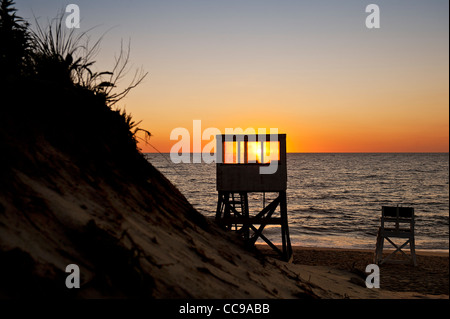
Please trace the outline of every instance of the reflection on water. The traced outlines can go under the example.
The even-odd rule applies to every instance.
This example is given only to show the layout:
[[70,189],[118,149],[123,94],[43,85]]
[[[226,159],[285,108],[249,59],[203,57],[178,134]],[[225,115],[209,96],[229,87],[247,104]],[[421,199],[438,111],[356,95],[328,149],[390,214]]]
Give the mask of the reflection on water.
[[[288,188],[287,192],[289,225],[292,244],[315,247],[374,248],[382,205],[399,205],[415,207],[416,217],[416,249],[449,249],[449,179],[448,154],[389,154],[288,154]],[[202,213],[207,216],[214,216],[217,203],[215,164],[174,164],[170,162],[169,154],[148,154],[149,161],[174,183],[192,204]],[[263,196],[259,193],[251,193],[249,197],[250,212],[258,212],[263,207]],[[280,232],[279,228],[265,228],[264,234],[276,242]],[[273,198],[273,194],[265,193],[266,202]]]

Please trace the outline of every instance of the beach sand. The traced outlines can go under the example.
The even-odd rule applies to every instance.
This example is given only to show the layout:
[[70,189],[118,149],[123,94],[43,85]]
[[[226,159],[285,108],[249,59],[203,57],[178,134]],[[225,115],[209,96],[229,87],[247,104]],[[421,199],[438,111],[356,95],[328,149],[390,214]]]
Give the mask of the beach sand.
[[[416,251],[418,266],[416,267],[410,264],[397,264],[387,263],[380,266],[380,287],[383,291],[388,292],[399,293],[397,297],[418,297],[418,294],[427,296],[431,298],[448,298],[449,290],[449,254],[444,252],[422,251]],[[327,274],[345,278],[355,284],[364,285],[365,272],[365,267],[369,264],[373,263],[374,252],[370,250],[342,249],[324,248],[309,248],[297,246],[293,246],[293,263],[302,267],[303,271],[302,277],[308,279],[308,277],[319,277]],[[265,255],[276,257],[276,253],[271,248],[266,245],[257,245],[258,250]],[[346,294],[344,286],[342,293]],[[396,298],[397,294],[393,294],[392,297]],[[323,287],[323,280],[321,284]],[[367,296],[360,296],[364,298]]]

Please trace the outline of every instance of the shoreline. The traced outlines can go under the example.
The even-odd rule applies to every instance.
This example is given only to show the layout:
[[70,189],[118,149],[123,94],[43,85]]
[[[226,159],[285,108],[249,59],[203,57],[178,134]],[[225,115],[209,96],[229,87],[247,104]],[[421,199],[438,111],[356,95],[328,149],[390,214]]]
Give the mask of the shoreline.
[[[326,250],[332,251],[343,252],[347,251],[351,252],[374,253],[375,249],[356,248],[322,247],[315,247],[296,245],[292,245],[292,250],[309,250],[328,251]],[[416,255],[427,256],[449,257],[449,250],[445,250],[433,249],[427,250],[423,249],[417,250],[416,248]],[[384,249],[384,252],[389,253],[394,251],[394,249]],[[256,243],[257,248],[260,245],[269,247],[265,244]],[[408,248],[403,250],[408,253],[409,252]]]
[[[418,264],[416,268],[410,263],[403,264],[385,263],[380,266],[380,275],[381,287],[383,290],[397,293],[416,293],[433,296],[449,296],[449,253],[444,251],[438,251],[416,250],[416,254]],[[374,249],[357,249],[314,247],[304,247],[296,245],[292,246],[293,254],[293,259],[292,263],[303,267],[307,273],[313,269],[326,269],[325,273],[331,271],[331,272],[338,271],[346,273],[348,278],[357,277],[361,284],[365,287],[364,280],[366,275],[365,270],[368,265],[373,263]],[[258,244],[254,245],[262,255],[269,257],[278,258],[277,254],[272,248],[265,244]],[[393,250],[384,250],[384,254],[389,255]],[[405,253],[409,255],[409,249],[404,249]]]
[[[297,244],[292,244],[292,250],[311,250],[328,251],[326,250],[333,251],[338,251],[344,252],[346,251],[353,252],[374,253],[375,247],[373,249],[365,248],[356,248],[334,247],[308,246],[304,246]],[[440,249],[416,249],[416,255],[426,256],[430,256],[449,257],[450,255],[450,250]],[[269,248],[268,244],[258,242],[254,244],[257,247],[265,248]],[[384,252],[389,253],[394,251],[394,249],[387,248],[389,249],[384,249]],[[409,254],[409,249],[407,248],[402,250]],[[282,246],[278,243],[275,243],[276,246]]]

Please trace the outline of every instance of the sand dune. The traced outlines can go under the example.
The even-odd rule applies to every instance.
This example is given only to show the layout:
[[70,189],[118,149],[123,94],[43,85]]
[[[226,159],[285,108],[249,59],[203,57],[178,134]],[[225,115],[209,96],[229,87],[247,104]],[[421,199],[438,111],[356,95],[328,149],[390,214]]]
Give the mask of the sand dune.
[[[2,210],[0,224],[2,274],[7,283],[0,288],[3,297],[28,296],[58,296],[90,298],[147,296],[157,298],[423,298],[428,296],[416,293],[399,293],[362,287],[350,281],[352,274],[328,266],[313,266],[290,264],[244,249],[238,240],[195,212],[182,195],[161,175],[155,170],[145,185],[136,185],[118,172],[108,181],[101,177],[83,175],[69,158],[49,145],[43,145],[37,160],[51,159],[42,174],[14,171],[16,189],[1,195],[0,200]],[[76,263],[81,269],[81,289],[69,291],[64,284],[66,265]],[[117,184],[110,181],[117,180]]]
[[[113,298],[121,297],[176,298],[281,298],[286,299],[309,298],[426,298],[426,294],[400,293],[379,289],[368,289],[350,281],[352,274],[341,270],[332,265],[316,266],[286,263],[264,255],[257,250],[247,251],[236,237],[222,230],[195,210],[181,193],[158,171],[139,154],[121,115],[107,107],[102,100],[87,92],[67,88],[59,89],[42,82],[28,84],[28,94],[22,94],[23,83],[11,84],[3,90],[15,99],[14,107],[1,109],[0,124],[0,142],[2,149],[0,160],[0,283],[0,297],[7,298],[27,297],[36,298]],[[68,289],[64,283],[68,274],[65,270],[70,263],[80,267],[81,288]]]

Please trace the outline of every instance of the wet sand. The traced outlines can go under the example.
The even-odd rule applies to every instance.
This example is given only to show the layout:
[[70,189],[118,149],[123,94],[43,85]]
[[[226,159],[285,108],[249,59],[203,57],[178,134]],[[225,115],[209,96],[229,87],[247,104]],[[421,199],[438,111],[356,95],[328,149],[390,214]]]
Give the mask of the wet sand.
[[[380,285],[382,289],[397,292],[417,292],[422,294],[437,295],[449,295],[449,254],[445,252],[423,251],[416,251],[418,267],[415,267],[411,264],[397,264],[387,263],[380,266]],[[293,263],[298,265],[319,266],[323,266],[353,272],[355,276],[360,278],[364,276],[365,267],[373,262],[374,251],[366,250],[338,249],[326,248],[310,248],[293,246]],[[266,245],[257,245],[258,248],[264,255],[275,256],[276,254],[271,248]]]

